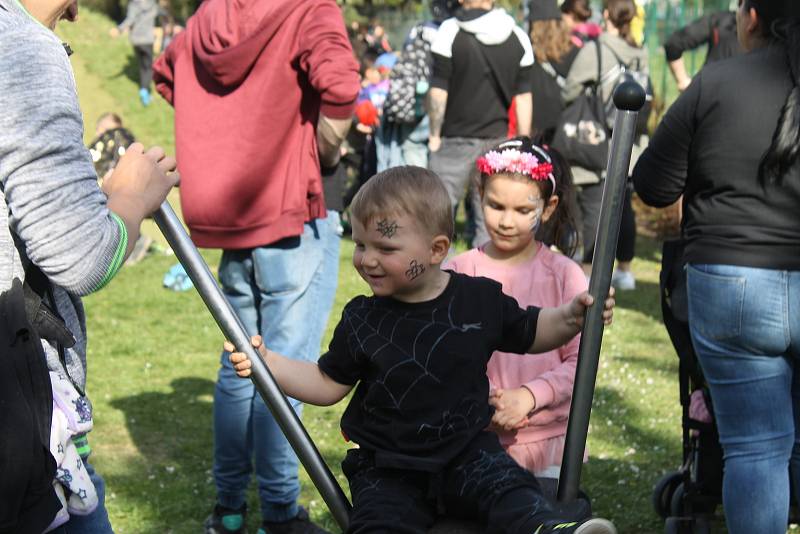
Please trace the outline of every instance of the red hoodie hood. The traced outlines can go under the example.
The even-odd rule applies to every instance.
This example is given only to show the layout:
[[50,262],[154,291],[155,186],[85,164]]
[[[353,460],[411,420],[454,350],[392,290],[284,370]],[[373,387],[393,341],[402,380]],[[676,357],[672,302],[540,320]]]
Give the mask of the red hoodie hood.
[[211,76],[221,85],[230,87],[239,85],[247,75],[265,47],[275,35],[288,16],[296,9],[306,9],[306,5],[316,0],[274,0],[264,1],[242,0],[224,0],[226,1],[205,2],[197,12],[195,24],[189,27],[190,35],[195,56]]

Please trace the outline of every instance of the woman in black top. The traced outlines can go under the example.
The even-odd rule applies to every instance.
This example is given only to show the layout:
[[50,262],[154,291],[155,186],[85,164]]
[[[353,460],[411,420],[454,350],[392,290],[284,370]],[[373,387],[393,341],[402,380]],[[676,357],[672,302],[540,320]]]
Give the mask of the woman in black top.
[[794,375],[794,367],[800,364],[800,93],[800,3],[795,0],[740,0],[737,14],[738,38],[746,53],[721,62],[706,65],[669,110],[634,170],[635,187],[643,201],[655,206],[666,206],[683,196],[689,307],[689,321],[693,343],[709,385],[724,454],[723,500],[729,533],[785,533],[789,510],[790,458],[795,489],[800,489],[800,449],[796,436],[800,428],[800,373]]

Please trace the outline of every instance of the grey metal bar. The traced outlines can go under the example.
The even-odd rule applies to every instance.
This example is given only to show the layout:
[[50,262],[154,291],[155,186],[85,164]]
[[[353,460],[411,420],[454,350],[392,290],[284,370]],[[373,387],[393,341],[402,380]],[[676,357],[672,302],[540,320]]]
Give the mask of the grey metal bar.
[[268,407],[342,530],[346,530],[349,520],[350,503],[316,448],[301,422],[265,364],[250,343],[250,337],[233,309],[223,294],[210,270],[170,205],[165,201],[153,217],[189,276],[222,332],[239,350],[246,353],[252,362],[252,379],[256,388]]
[[602,318],[603,302],[609,290],[617,243],[638,111],[645,102],[645,92],[636,82],[627,82],[619,85],[613,96],[617,111],[609,152],[609,157],[595,244],[589,292],[596,303],[587,310],[581,338],[574,386],[557,495],[558,501],[571,501],[577,498],[601,347],[604,326]]

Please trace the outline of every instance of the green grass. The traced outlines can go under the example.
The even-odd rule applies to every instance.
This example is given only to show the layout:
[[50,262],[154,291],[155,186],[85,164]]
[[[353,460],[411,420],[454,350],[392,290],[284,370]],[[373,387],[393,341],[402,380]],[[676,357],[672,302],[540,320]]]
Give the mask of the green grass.
[[[215,492],[211,475],[212,449],[211,419],[213,391],[222,338],[195,291],[177,293],[161,288],[161,277],[175,261],[173,256],[155,255],[134,266],[125,268],[105,290],[86,299],[89,336],[89,393],[95,405],[95,428],[91,435],[94,465],[106,477],[110,517],[119,534],[198,532],[214,501]],[[657,286],[660,255],[657,242],[640,236],[634,268],[639,282],[636,290],[619,295],[614,325],[606,329],[588,443],[590,458],[583,471],[582,486],[592,496],[595,513],[614,519],[621,533],[654,533],[663,530],[650,505],[652,486],[664,472],[675,469],[680,462],[680,430],[676,358],[660,321]],[[147,109],[141,107],[136,96],[137,84],[129,77],[133,55],[125,39],[113,40],[106,33],[112,21],[84,9],[79,24],[62,24],[61,34],[75,49],[73,59],[84,115],[90,130],[101,111],[118,111],[135,134],[147,145],[158,143],[173,152],[172,110],[158,99]],[[344,405],[328,408],[306,407],[304,420],[309,432],[341,484],[346,487],[338,464],[348,446],[341,439],[337,425]],[[342,250],[340,283],[325,342],[346,301],[367,289],[350,266],[352,243],[344,241]],[[304,472],[301,501],[310,509],[312,517],[336,532],[335,523]],[[213,271],[219,260],[218,251],[203,251]],[[250,492],[250,509],[257,510],[255,492]],[[249,527],[254,530],[258,520],[253,516]],[[146,231],[156,234],[151,224]]]

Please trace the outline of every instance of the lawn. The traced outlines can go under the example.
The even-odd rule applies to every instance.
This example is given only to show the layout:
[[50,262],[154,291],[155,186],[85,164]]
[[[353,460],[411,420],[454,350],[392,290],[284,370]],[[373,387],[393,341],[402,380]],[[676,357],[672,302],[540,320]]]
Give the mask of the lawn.
[[[106,289],[86,299],[88,317],[90,370],[88,390],[95,407],[95,427],[90,437],[95,467],[106,477],[108,506],[114,527],[120,534],[198,532],[213,504],[215,492],[211,474],[211,417],[213,390],[222,337],[195,291],[178,293],[161,288],[161,279],[176,258],[160,253],[124,269]],[[620,294],[614,324],[606,330],[589,435],[589,461],[583,471],[583,487],[593,499],[594,511],[615,521],[621,533],[655,533],[663,529],[650,504],[652,486],[664,472],[675,469],[680,462],[680,429],[676,358],[660,320],[658,300],[659,243],[641,235],[634,266],[638,280],[637,290]],[[113,22],[102,16],[84,9],[76,25],[62,24],[61,34],[75,51],[73,61],[89,140],[96,117],[103,111],[117,111],[141,141],[174,150],[171,109],[158,98],[146,110],[138,103],[133,54],[125,39],[112,40],[106,32]],[[343,405],[330,408],[307,407],[303,418],[309,432],[339,481],[346,486],[338,465],[347,447],[337,428]],[[342,249],[340,283],[325,342],[346,301],[367,289],[350,266],[352,243],[345,239]],[[301,501],[310,509],[312,517],[337,532],[334,521],[304,472]],[[203,251],[213,271],[219,259],[219,251]],[[148,222],[145,231],[156,237],[158,231]],[[250,507],[257,510],[255,494],[251,492]],[[258,518],[252,517],[249,526],[254,532]]]

